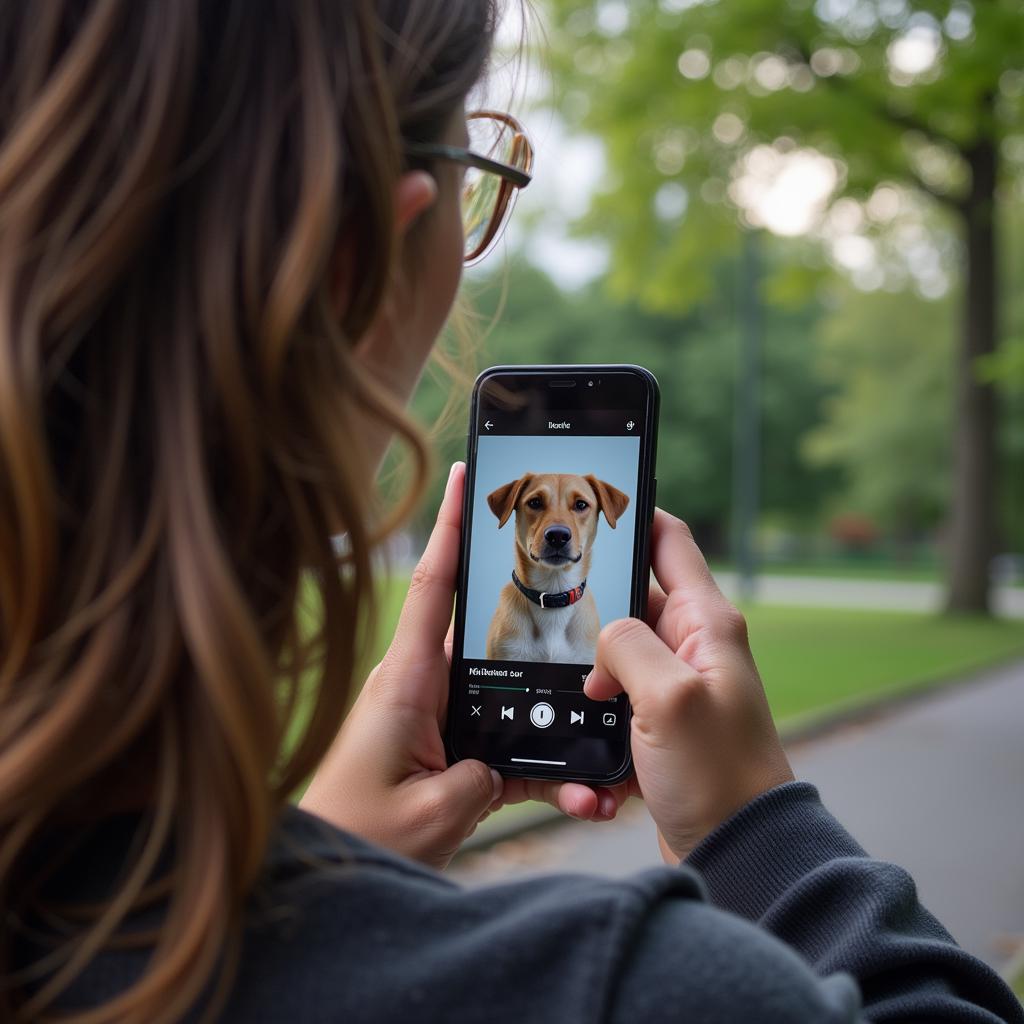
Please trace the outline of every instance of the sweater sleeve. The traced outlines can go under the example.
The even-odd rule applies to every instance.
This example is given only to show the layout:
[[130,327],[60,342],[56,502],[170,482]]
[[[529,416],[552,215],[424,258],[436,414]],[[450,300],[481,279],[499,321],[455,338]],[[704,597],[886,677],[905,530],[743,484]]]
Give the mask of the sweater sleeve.
[[961,1024],[993,1024],[1000,1021],[1024,1024],[1024,1009],[993,970],[958,947],[940,923],[919,903],[913,878],[900,867],[871,859],[821,803],[816,788],[806,783],[788,783],[761,795],[720,826],[691,853],[685,863],[700,872],[712,903],[758,924],[801,954],[820,977],[845,971],[859,982],[866,1017],[874,1022],[955,1021]]
[[706,1024],[735,1024],[740,1021],[756,1021],[760,1024],[791,1024],[805,1021],[820,1024],[864,1024],[859,993],[852,979],[842,974],[820,979],[798,954],[762,930],[737,917],[697,901],[684,908],[677,899],[663,897],[651,904],[634,936],[625,944],[627,951],[618,968],[607,1020],[611,1024],[679,1024],[694,1020]]

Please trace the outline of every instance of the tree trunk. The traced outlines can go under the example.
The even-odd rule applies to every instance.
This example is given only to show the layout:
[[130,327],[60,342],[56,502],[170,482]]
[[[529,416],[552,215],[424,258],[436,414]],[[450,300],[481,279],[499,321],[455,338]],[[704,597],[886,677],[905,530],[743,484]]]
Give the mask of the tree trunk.
[[951,519],[948,537],[949,575],[946,607],[949,612],[990,612],[989,568],[996,550],[996,399],[993,385],[977,379],[977,359],[995,351],[997,341],[998,287],[995,200],[998,160],[997,143],[981,138],[966,154],[971,171],[970,192],[964,204],[965,238],[965,297],[955,381],[956,402],[953,447],[953,485]]

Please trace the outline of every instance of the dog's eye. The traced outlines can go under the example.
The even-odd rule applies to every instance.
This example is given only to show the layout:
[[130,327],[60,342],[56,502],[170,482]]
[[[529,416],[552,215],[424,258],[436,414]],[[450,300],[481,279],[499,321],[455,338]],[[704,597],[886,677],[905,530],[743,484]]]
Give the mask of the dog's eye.
[[585,501],[580,499],[575,502],[574,507],[577,512],[582,512],[589,508],[589,504]]
[[531,509],[536,510],[542,508],[543,504],[542,500],[538,497],[533,497],[526,502],[527,507]]

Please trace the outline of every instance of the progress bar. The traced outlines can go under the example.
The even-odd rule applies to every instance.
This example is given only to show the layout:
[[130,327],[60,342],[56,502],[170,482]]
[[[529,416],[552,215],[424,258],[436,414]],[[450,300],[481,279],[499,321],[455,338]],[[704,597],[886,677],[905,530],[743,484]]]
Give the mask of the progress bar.
[[566,761],[543,760],[538,759],[520,758],[513,757],[509,759],[513,762],[537,764],[545,765],[564,766],[568,765]]

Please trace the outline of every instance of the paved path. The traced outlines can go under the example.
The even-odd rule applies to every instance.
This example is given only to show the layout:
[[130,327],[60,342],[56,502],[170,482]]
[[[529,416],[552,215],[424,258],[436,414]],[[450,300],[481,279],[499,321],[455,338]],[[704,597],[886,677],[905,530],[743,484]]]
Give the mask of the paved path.
[[[936,582],[841,579],[837,578],[776,576],[769,574],[758,577],[756,591],[758,600],[764,603],[795,606],[814,606],[902,611],[933,612],[941,610],[945,594],[944,585]],[[999,586],[992,589],[992,608],[999,615],[1024,619],[1024,588]],[[720,572],[715,574],[720,586],[730,598],[735,598],[738,588],[736,573]]]
[[[1024,943],[1024,662],[1020,662],[871,721],[789,747],[796,776],[816,783],[829,807],[871,855],[906,866],[915,877],[923,900],[965,948],[998,968]],[[600,825],[567,821],[499,844],[490,851],[466,854],[452,870],[470,884],[541,872],[572,870],[618,876],[659,862],[653,826],[642,804],[625,807],[615,823]]]

